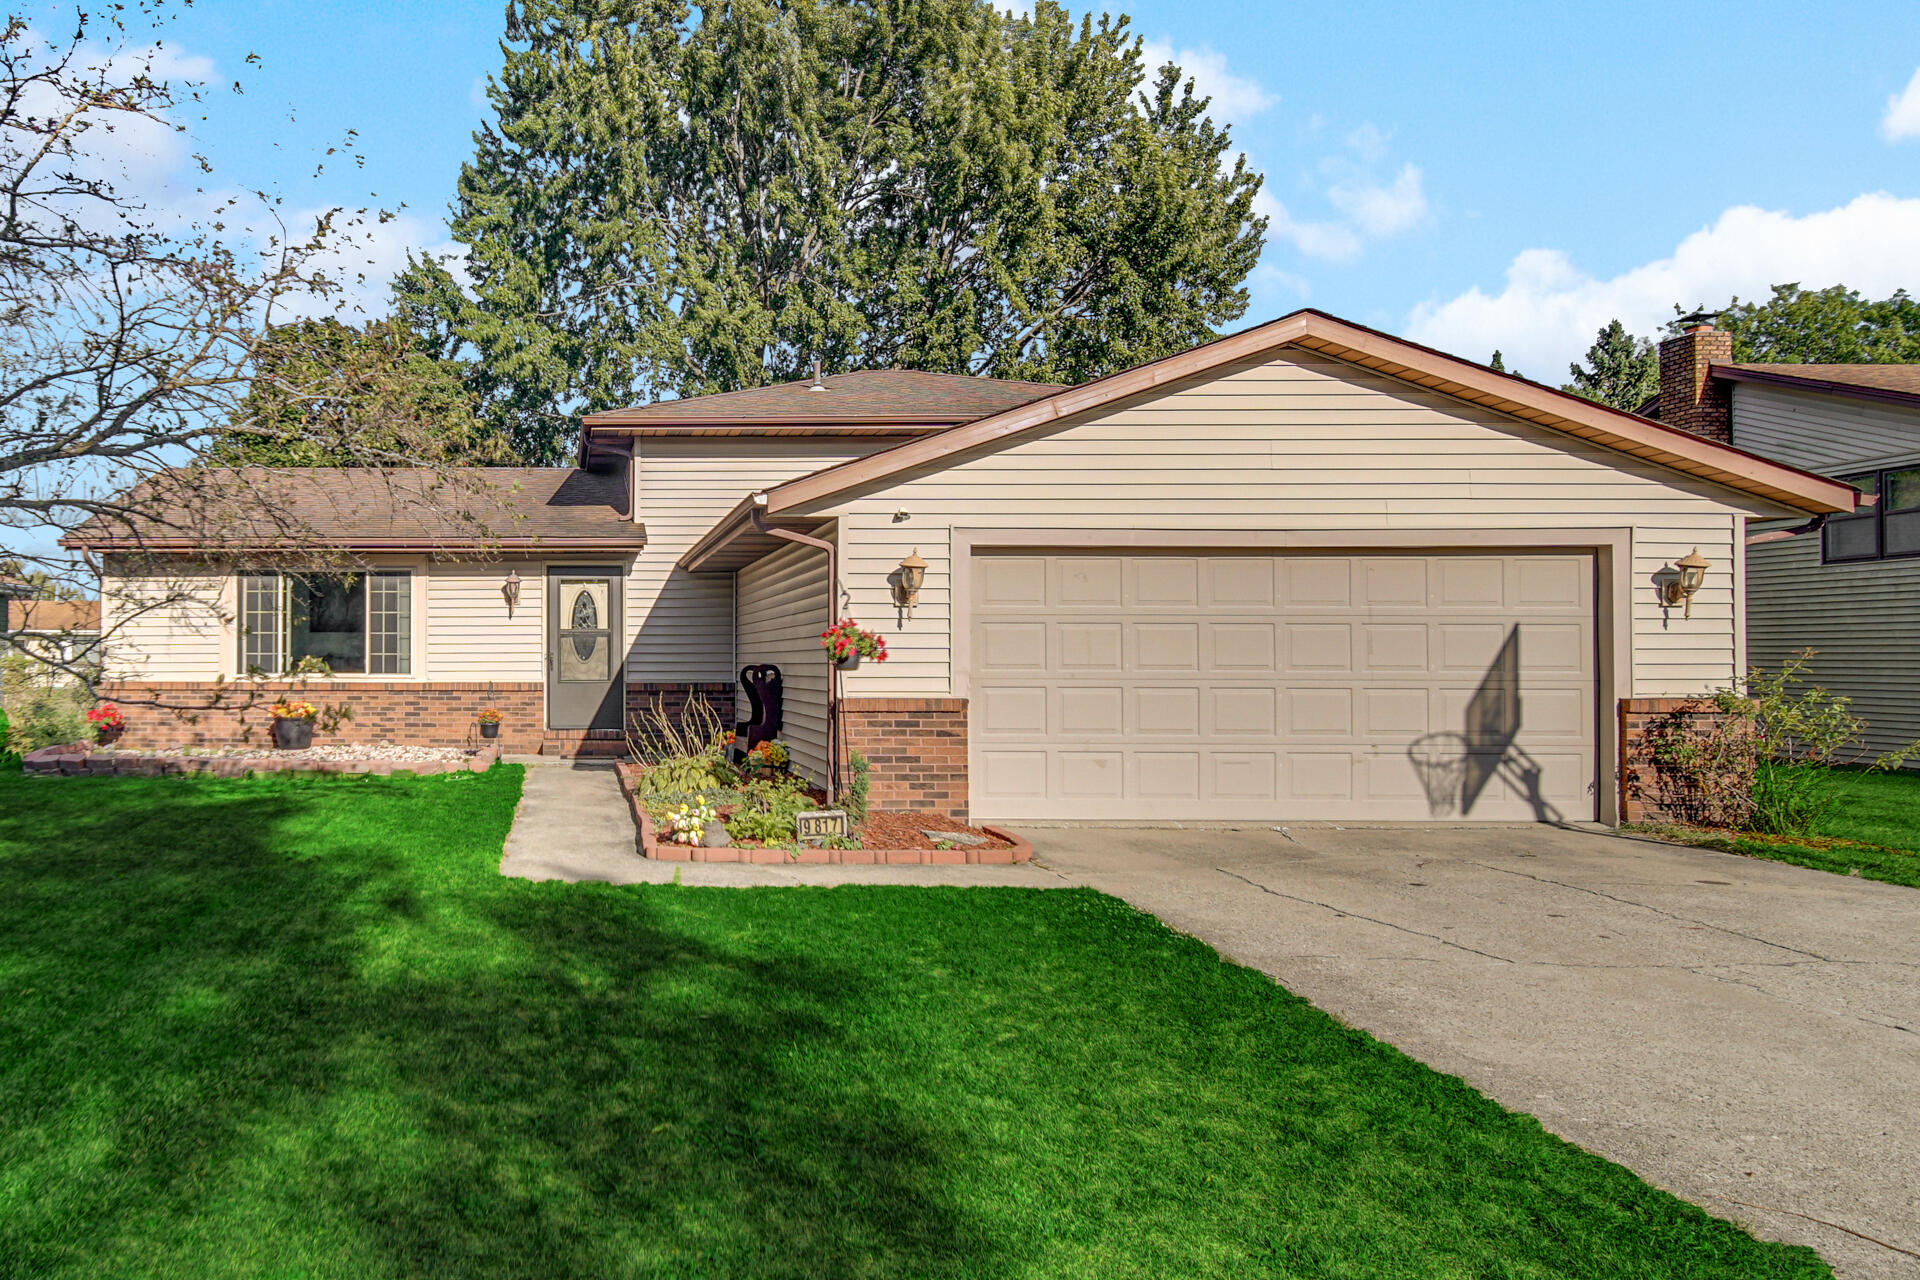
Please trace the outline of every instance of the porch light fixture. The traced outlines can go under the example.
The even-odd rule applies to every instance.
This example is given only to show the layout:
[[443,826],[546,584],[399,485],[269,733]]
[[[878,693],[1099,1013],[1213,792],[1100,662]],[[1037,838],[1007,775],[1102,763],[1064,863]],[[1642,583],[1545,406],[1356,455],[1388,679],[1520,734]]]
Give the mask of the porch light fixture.
[[509,618],[512,618],[515,609],[519,602],[521,591],[522,581],[515,570],[511,570],[501,588],[503,598],[506,604]]
[[1706,570],[1711,567],[1711,562],[1701,556],[1696,546],[1689,554],[1675,562],[1676,575],[1662,584],[1663,603],[1669,607],[1680,605],[1684,606],[1684,617],[1690,617],[1691,599],[1703,583]]
[[895,589],[896,602],[905,612],[907,617],[911,619],[918,594],[924,583],[927,563],[919,554],[916,546],[908,556],[899,563],[899,576]]

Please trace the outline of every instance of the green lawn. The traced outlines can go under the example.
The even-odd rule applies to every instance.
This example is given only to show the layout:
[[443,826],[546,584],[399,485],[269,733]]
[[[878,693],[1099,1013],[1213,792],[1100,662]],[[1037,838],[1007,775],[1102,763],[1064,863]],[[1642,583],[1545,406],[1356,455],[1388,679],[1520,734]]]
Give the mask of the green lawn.
[[1682,828],[1656,827],[1660,835],[1690,843],[1842,874],[1851,874],[1901,885],[1920,887],[1920,770],[1873,772],[1856,769],[1828,770],[1839,788],[1840,799],[1810,838],[1754,836],[1728,832],[1699,832]]
[[1360,1034],[1115,900],[1089,892],[882,888],[728,890],[518,883],[496,875],[520,772],[428,779],[30,779],[0,771],[0,1273],[10,1277],[913,1277],[1816,1277],[1830,1274],[1811,1251],[1760,1243]]

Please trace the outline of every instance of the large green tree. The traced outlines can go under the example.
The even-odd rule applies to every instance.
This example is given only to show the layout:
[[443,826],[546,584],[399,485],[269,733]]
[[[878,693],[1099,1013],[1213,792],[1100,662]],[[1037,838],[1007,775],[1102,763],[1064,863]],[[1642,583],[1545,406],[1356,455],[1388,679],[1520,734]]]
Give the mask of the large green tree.
[[1571,381],[1561,389],[1594,401],[1631,412],[1657,393],[1659,386],[1658,357],[1651,341],[1631,335],[1620,320],[1613,319],[1599,330],[1582,363],[1570,364]]
[[436,355],[402,321],[390,318],[355,327],[328,317],[294,322],[269,329],[255,347],[249,391],[235,409],[229,429],[215,440],[209,454],[221,463],[284,466],[499,464],[515,461],[504,435],[481,418],[477,396],[467,387],[465,365]]
[[[1775,285],[1765,302],[1731,300],[1722,311],[1717,326],[1732,333],[1735,361],[1795,363],[1920,363],[1920,302],[1901,290],[1876,302],[1841,284],[1818,290],[1805,290],[1797,283]],[[1669,325],[1669,332],[1678,332],[1678,322]]]
[[1029,17],[1003,15],[987,0],[723,0],[694,9],[678,0],[517,0],[509,6],[503,69],[488,90],[498,118],[476,133],[476,157],[462,170],[452,218],[470,284],[464,287],[436,262],[416,262],[399,282],[397,304],[432,344],[476,356],[474,387],[528,458],[558,458],[576,414],[664,394],[702,394],[801,376],[816,358],[830,371],[886,366],[1064,381],[1082,380],[1193,345],[1243,313],[1266,225],[1252,209],[1259,182],[1172,64],[1143,80],[1139,46],[1124,17],[1072,20],[1054,0],[1037,0]]

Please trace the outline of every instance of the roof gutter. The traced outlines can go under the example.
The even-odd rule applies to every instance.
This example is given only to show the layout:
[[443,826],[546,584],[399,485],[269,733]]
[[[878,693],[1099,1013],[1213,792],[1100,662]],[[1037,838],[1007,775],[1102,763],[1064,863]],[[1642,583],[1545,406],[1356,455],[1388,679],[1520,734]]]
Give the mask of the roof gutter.
[[216,550],[231,551],[293,551],[313,549],[377,552],[460,551],[503,551],[629,552],[641,550],[647,543],[643,531],[632,539],[545,537],[452,540],[428,538],[359,539],[283,539],[261,542],[221,542],[200,538],[89,538],[68,536],[59,543],[68,550],[188,552]]
[[1893,403],[1911,407],[1920,405],[1920,394],[1813,377],[1803,377],[1766,370],[1745,369],[1735,365],[1714,364],[1709,367],[1710,376],[1725,381],[1754,383],[1823,394]]

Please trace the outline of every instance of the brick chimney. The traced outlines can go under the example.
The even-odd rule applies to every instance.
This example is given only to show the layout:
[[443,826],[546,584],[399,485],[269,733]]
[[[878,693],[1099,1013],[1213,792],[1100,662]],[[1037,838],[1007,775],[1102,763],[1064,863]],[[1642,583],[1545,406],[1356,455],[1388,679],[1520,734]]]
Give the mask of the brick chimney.
[[1660,422],[1721,443],[1731,443],[1732,429],[1731,391],[1727,384],[1709,377],[1710,365],[1732,363],[1732,335],[1714,328],[1717,313],[1702,311],[1682,317],[1682,333],[1663,341],[1658,348],[1658,415]]

